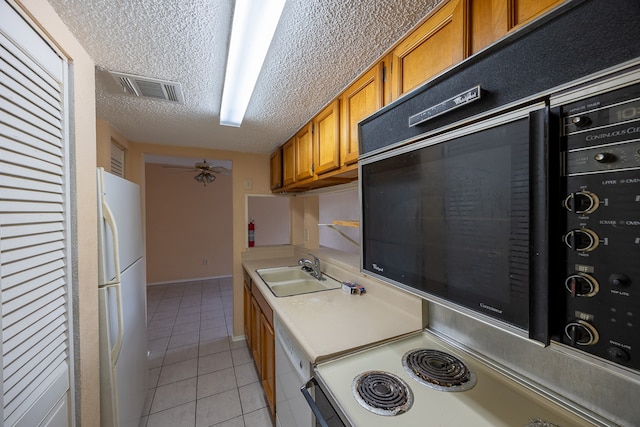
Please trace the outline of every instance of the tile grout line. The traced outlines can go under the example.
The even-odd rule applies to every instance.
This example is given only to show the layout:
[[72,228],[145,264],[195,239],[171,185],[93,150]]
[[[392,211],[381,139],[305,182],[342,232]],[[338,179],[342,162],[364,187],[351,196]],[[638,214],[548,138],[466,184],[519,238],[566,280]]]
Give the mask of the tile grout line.
[[[199,316],[196,365],[195,398],[195,405],[194,424],[197,425],[198,420],[197,415],[197,411],[199,403],[198,394],[198,387],[200,380],[201,369],[199,361],[202,356],[201,340],[203,337],[202,333],[203,309],[205,297],[203,295],[207,294],[207,300],[215,293],[215,297],[220,300],[225,329],[225,335],[229,340],[229,318],[233,319],[233,313],[228,314],[227,300],[232,304],[233,300],[228,298],[227,293],[222,290],[219,282],[214,293],[205,292],[202,283],[199,287],[199,301],[197,305],[199,308]],[[164,353],[160,367],[160,374],[153,390],[153,394],[149,407],[149,411],[146,415],[148,419],[152,415],[151,410],[157,393],[159,378],[167,360],[167,356],[170,350],[169,346],[176,330],[176,322],[179,318],[180,308],[186,299],[193,298],[194,294],[188,292],[187,287],[183,287],[180,298],[180,302],[176,301],[177,309],[172,318],[171,332]],[[233,349],[230,341],[228,350],[231,358],[231,362],[234,377],[236,396],[240,405],[240,415],[242,424],[245,425],[245,415],[244,406],[240,398],[239,389],[240,388],[236,371],[236,362],[233,358]],[[176,298],[176,295],[170,295],[166,287],[160,295],[154,295],[153,300],[154,309],[152,314],[147,314],[152,321],[158,310],[162,311],[162,299]],[[161,412],[171,408],[164,408]],[[187,306],[181,307],[188,310]]]

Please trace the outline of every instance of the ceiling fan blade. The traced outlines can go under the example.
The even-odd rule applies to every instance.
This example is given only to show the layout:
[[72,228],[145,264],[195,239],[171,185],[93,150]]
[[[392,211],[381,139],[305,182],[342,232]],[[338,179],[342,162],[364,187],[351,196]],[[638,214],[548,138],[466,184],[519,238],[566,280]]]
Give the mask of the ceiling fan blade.
[[230,169],[223,166],[217,166],[213,164],[209,163],[205,160],[202,162],[197,162],[194,166],[172,165],[162,165],[163,168],[176,169],[180,169],[185,171],[196,172],[214,173],[217,174],[230,175],[231,171]]
[[182,169],[191,171],[195,171],[196,169],[193,167],[188,166],[170,165],[162,165],[162,168],[178,169]]

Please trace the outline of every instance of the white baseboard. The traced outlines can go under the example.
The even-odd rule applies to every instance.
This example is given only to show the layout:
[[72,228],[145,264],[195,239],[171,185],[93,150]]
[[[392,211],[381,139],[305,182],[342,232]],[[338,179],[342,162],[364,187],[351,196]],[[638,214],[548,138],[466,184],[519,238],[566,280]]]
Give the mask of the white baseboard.
[[233,276],[231,275],[224,275],[222,276],[215,276],[196,278],[182,279],[169,281],[155,282],[147,283],[147,286],[163,285],[168,284],[174,284],[191,282],[198,281],[215,279],[230,278]]
[[233,342],[237,342],[246,340],[246,336],[244,335],[241,335],[237,336],[232,336],[230,337]]

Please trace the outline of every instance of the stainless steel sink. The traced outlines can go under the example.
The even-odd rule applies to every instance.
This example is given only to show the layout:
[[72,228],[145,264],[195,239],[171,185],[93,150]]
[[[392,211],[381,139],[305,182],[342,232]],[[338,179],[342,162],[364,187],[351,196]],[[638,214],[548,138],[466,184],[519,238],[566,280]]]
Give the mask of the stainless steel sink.
[[327,275],[323,275],[323,280],[319,280],[313,277],[309,272],[305,271],[299,266],[283,267],[260,269],[256,271],[276,297],[283,297],[303,294],[341,288],[341,283]]

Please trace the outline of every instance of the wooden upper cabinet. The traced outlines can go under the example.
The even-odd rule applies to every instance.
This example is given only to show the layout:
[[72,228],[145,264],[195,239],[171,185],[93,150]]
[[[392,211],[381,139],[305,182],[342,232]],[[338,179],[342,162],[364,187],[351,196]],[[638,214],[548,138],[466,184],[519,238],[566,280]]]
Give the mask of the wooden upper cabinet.
[[282,187],[283,183],[283,172],[282,151],[282,147],[280,147],[271,154],[270,159],[270,190],[276,190]]
[[342,165],[354,164],[357,160],[359,151],[358,126],[358,122],[383,107],[383,68],[384,64],[381,62],[364,74],[345,91],[341,97],[341,126],[342,132],[340,154],[340,161]]
[[313,136],[315,140],[315,173],[318,175],[336,169],[340,166],[340,122],[339,99],[337,99],[327,107],[314,118],[313,123]]
[[282,146],[282,168],[283,186],[291,185],[296,182],[295,173],[295,150],[294,137],[288,141]]
[[527,22],[559,4],[564,2],[564,0],[537,0],[533,1],[529,0],[508,0],[511,23],[510,28],[511,29]]
[[313,177],[314,173],[314,164],[313,135],[313,123],[309,123],[294,136],[295,154],[295,160],[294,164],[295,174],[295,181],[298,182]]
[[470,4],[471,53],[476,53],[507,34],[511,30],[522,25],[563,2],[564,0],[473,0]]
[[402,41],[397,46],[392,52],[392,62],[390,71],[392,99],[396,99],[447,68],[463,60],[468,54],[468,35],[466,19],[467,0],[450,0],[440,8],[419,27]]

